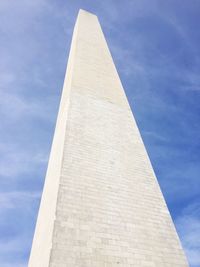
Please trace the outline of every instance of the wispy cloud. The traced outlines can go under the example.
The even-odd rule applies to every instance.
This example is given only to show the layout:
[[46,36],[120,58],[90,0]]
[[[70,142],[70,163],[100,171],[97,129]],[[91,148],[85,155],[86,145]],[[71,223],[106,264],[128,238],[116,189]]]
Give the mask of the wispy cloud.
[[56,111],[55,107],[55,103],[57,99],[55,96],[49,96],[45,98],[41,99],[37,99],[26,97],[20,96],[20,93],[6,92],[1,91],[0,94],[1,102],[1,106],[0,111],[2,115],[2,119],[6,119],[10,121],[12,120],[16,121],[21,120],[32,120],[33,117],[37,119],[41,119],[45,121],[54,122],[55,120],[55,115]]
[[29,202],[35,199],[39,200],[41,192],[35,191],[37,192],[31,191],[9,191],[7,192],[0,192],[0,203],[1,211],[2,213],[3,209],[14,209],[16,205],[19,205],[23,203],[24,201]]
[[6,192],[0,192],[0,214],[1,218],[0,225],[0,258],[1,266],[14,266],[18,267],[23,266],[27,266],[27,255],[29,252],[32,236],[30,233],[30,229],[33,229],[34,224],[33,220],[35,217],[35,212],[37,209],[40,196],[40,192],[36,191],[10,191]]
[[199,200],[196,200],[195,202],[191,204],[183,210],[182,214],[176,219],[176,225],[181,237],[182,243],[187,255],[189,261],[191,265],[192,266],[196,267],[200,266],[200,237],[199,239],[200,233],[200,204]]
[[32,147],[28,148],[21,149],[18,145],[8,145],[0,144],[1,161],[0,162],[0,176],[5,178],[6,177],[10,177],[12,180],[20,175],[32,172],[42,166],[43,168],[46,167],[48,157],[47,150],[45,154],[44,150],[40,151],[36,150],[35,152]]

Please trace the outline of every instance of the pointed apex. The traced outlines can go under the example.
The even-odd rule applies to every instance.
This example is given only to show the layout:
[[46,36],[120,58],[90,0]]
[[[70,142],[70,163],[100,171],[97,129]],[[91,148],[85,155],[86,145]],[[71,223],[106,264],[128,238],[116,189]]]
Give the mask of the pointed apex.
[[83,15],[88,15],[97,16],[95,14],[83,9],[79,9],[78,16]]

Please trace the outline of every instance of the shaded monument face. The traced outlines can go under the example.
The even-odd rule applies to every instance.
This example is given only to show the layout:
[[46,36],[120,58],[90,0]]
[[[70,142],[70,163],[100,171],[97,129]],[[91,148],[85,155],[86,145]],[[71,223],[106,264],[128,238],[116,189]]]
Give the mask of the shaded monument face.
[[106,267],[110,266],[159,267],[184,267],[188,265],[162,194],[128,103],[100,26],[97,17],[85,11],[80,11],[75,27],[57,122],[37,223],[28,267]]

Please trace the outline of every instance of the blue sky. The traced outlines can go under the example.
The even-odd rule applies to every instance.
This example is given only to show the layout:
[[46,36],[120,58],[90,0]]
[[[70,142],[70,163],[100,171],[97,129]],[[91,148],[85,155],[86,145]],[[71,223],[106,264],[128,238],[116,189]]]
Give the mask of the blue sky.
[[87,0],[83,1],[77,0],[0,0],[0,7],[0,155],[0,267],[22,267],[27,266],[37,213],[49,155],[66,66],[73,27],[79,8],[85,9],[98,15],[109,46],[140,130],[181,240],[187,254],[191,267],[200,266],[200,115],[200,33],[199,29],[200,21],[200,2],[196,0],[157,1],[153,0],[111,0],[101,1]]

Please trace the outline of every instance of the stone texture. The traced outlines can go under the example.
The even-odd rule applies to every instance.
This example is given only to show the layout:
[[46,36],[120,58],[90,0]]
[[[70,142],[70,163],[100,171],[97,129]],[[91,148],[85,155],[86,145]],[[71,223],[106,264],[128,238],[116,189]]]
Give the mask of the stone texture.
[[96,16],[84,11],[80,11],[75,27],[73,37],[69,60],[57,122],[39,214],[29,263],[29,267],[112,267],[117,266],[132,267],[186,267],[188,264],[181,246],[167,207],[162,194],[125,95],[111,56]]

